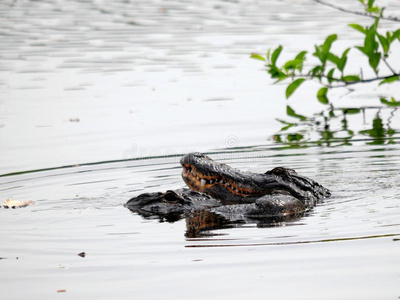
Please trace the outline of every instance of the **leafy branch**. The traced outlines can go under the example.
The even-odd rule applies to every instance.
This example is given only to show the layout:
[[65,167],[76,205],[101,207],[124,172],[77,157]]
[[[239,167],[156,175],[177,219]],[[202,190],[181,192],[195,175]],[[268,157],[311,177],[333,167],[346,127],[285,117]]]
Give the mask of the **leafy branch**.
[[400,22],[400,18],[394,16],[390,16],[384,15],[383,14],[384,9],[379,8],[378,6],[374,6],[374,1],[368,0],[370,1],[365,2],[365,0],[359,0],[364,7],[365,11],[364,12],[360,11],[350,10],[322,0],[312,0],[315,2],[335,9],[344,12],[362,16],[370,17],[374,18],[379,17],[384,20],[387,20],[396,22]]
[[[278,59],[284,47],[280,46],[273,50],[268,50],[265,57],[258,54],[251,54],[252,58],[265,62],[267,70],[271,77],[279,82],[289,79],[293,81],[286,87],[286,98],[289,98],[297,89],[301,84],[307,80],[313,80],[319,82],[322,86],[317,93],[317,99],[324,104],[328,104],[329,102],[327,95],[330,88],[347,87],[351,85],[376,81],[381,85],[400,81],[400,69],[398,70],[389,64],[388,60],[393,42],[400,39],[400,29],[382,34],[378,32],[379,24],[384,8],[374,7],[374,0],[370,0],[366,3],[362,0],[358,0],[365,5],[369,14],[380,14],[375,17],[374,23],[370,26],[364,26],[357,24],[348,24],[351,28],[361,33],[364,38],[363,44],[355,47],[348,48],[339,55],[334,54],[331,50],[333,44],[338,38],[337,34],[329,35],[321,45],[315,45],[315,51],[311,54],[319,60],[316,65],[308,67],[307,71],[304,70],[308,52],[304,51],[299,52],[293,59],[287,61],[281,66],[278,65]],[[345,69],[348,61],[348,54],[352,49],[356,49],[368,58],[369,67],[374,71],[376,77],[364,78],[361,70],[359,74],[348,74]],[[379,68],[383,63],[391,73],[384,75],[379,75]]]

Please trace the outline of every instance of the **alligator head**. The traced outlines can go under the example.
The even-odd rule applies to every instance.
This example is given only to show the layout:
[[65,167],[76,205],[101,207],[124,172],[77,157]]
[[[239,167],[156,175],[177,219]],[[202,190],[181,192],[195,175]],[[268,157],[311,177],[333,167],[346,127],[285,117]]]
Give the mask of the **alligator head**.
[[149,216],[156,215],[167,220],[174,220],[179,219],[186,213],[208,209],[222,205],[219,201],[206,194],[204,194],[185,188],[184,189],[168,190],[164,193],[159,192],[153,193],[144,193],[129,200],[125,205],[127,207],[132,211],[137,212],[143,216]]
[[182,177],[188,187],[195,191],[207,194],[221,201],[225,204],[248,203],[254,203],[256,200],[264,195],[277,194],[290,195],[300,200],[307,206],[314,205],[317,200],[330,195],[328,190],[309,178],[299,175],[293,170],[280,167],[274,169],[263,174],[254,173],[241,171],[224,164],[216,162],[204,154],[198,153],[189,153],[182,158],[180,162],[183,168]]

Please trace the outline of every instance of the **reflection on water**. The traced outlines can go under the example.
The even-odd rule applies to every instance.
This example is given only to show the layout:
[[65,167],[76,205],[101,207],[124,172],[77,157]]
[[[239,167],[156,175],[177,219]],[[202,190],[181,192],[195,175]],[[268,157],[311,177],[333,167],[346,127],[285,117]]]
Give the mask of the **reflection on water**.
[[189,213],[172,213],[160,214],[156,212],[146,212],[148,211],[130,209],[134,214],[138,214],[145,219],[153,220],[157,220],[162,223],[167,222],[172,223],[184,219],[186,223],[186,229],[185,236],[189,238],[194,238],[210,236],[217,236],[220,234],[215,230],[238,227],[246,224],[255,225],[256,227],[263,228],[281,226],[286,226],[288,223],[300,220],[306,213],[295,214],[287,216],[282,216],[251,218],[247,217],[242,214],[238,214],[232,213],[228,215],[215,212],[216,211],[204,210],[199,210]]
[[247,224],[255,226],[258,228],[265,228],[282,226],[286,226],[293,222],[300,220],[305,214],[305,213],[287,216],[275,217],[268,217],[256,219],[247,218],[241,217],[236,219],[235,217],[229,219],[215,213],[208,211],[199,211],[185,217],[186,225],[186,231],[185,236],[188,238],[196,238],[218,236],[220,235],[217,230],[237,227],[241,227]]
[[[279,133],[274,135],[275,142],[293,147],[307,147],[307,145],[314,144],[321,146],[351,146],[354,142],[365,141],[366,144],[373,145],[381,145],[398,143],[400,136],[400,130],[392,127],[392,121],[398,114],[398,108],[374,106],[336,108],[332,104],[330,108],[314,115],[313,117],[298,117],[296,122],[281,121],[284,125]],[[358,131],[357,128],[366,128]]]
[[185,236],[188,238],[194,238],[212,236],[219,235],[216,233],[211,233],[217,229],[228,228],[232,228],[234,223],[229,221],[223,217],[211,212],[207,211],[199,211],[185,218],[186,226],[186,231]]

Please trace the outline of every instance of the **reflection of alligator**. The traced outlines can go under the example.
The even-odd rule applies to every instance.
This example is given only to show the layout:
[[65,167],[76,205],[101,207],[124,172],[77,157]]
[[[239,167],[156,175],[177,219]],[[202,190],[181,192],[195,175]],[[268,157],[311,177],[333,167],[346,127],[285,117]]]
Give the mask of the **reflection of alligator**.
[[245,221],[269,218],[290,218],[301,215],[309,208],[314,206],[319,199],[330,196],[329,190],[323,187],[316,182],[306,177],[297,174],[294,170],[281,167],[276,168],[263,174],[258,174],[240,171],[224,164],[218,163],[201,153],[191,153],[184,156],[180,161],[183,168],[182,177],[190,189],[185,188],[173,191],[169,190],[164,193],[145,193],[129,200],[126,205],[129,209],[146,217],[156,216],[171,221],[178,220],[184,216],[189,217],[206,211],[214,215],[222,216],[228,221]]

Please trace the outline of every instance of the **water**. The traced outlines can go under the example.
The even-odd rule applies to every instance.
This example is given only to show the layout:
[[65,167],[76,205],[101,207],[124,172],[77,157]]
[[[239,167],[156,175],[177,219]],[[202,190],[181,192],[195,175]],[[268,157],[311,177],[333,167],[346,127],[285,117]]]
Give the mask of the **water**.
[[[36,204],[20,209],[0,209],[0,299],[52,299],[56,297],[75,299],[157,299],[161,298],[234,299],[255,297],[286,299],[398,299],[400,295],[400,263],[399,180],[400,148],[398,143],[400,123],[397,110],[381,108],[374,85],[360,89],[349,95],[344,91],[336,91],[336,107],[369,106],[365,113],[346,117],[346,128],[342,119],[335,119],[331,129],[341,138],[353,131],[350,147],[340,140],[318,148],[317,143],[323,133],[311,126],[305,135],[307,143],[294,147],[273,143],[271,137],[282,127],[274,118],[285,118],[284,85],[271,86],[259,62],[248,59],[249,54],[282,44],[290,57],[332,32],[340,32],[339,48],[346,47],[360,36],[345,29],[349,22],[368,24],[368,19],[340,13],[308,1],[111,1],[4,1],[0,2],[1,37],[0,62],[3,67],[0,76],[0,199],[34,200]],[[192,237],[188,232],[188,219],[171,222],[143,218],[122,206],[130,198],[144,192],[162,191],[183,187],[178,160],[180,155],[195,150],[210,153],[211,157],[243,170],[263,172],[277,166],[291,167],[331,189],[333,197],[324,200],[301,219],[275,224],[222,224]],[[315,88],[311,84],[288,102],[299,113],[308,115],[325,109],[315,99]],[[385,132],[383,137],[371,130],[379,114]],[[387,1],[395,13],[399,9],[397,1]],[[396,92],[396,86],[386,87],[384,93]],[[361,59],[355,52],[352,57],[356,66]],[[397,24],[385,23],[384,27],[393,29]]]
[[[396,299],[398,295],[400,223],[398,217],[400,210],[398,184],[399,180],[400,148],[396,145],[389,147],[358,146],[346,149],[338,148],[334,149],[312,148],[279,152],[270,149],[254,148],[238,153],[215,153],[211,156],[241,169],[261,172],[277,165],[296,168],[298,172],[314,178],[332,190],[332,197],[323,201],[305,217],[294,221],[265,227],[254,224],[237,224],[203,232],[205,236],[192,238],[186,236],[186,220],[171,223],[142,218],[122,206],[130,197],[139,193],[183,187],[176,157],[83,166],[5,177],[1,181],[1,195],[11,195],[16,199],[34,199],[37,203],[24,209],[0,209],[2,224],[0,231],[2,264],[1,280],[2,292],[6,299],[35,298],[53,298],[57,290],[65,289],[68,296],[74,298],[122,299],[130,295],[143,299],[154,299],[163,296],[182,298],[195,291],[193,298],[220,298],[258,297],[267,293],[273,297],[309,299],[309,298]],[[77,256],[84,251],[87,257]]]

